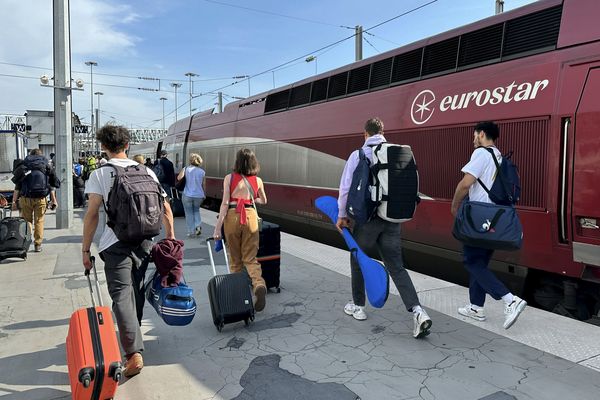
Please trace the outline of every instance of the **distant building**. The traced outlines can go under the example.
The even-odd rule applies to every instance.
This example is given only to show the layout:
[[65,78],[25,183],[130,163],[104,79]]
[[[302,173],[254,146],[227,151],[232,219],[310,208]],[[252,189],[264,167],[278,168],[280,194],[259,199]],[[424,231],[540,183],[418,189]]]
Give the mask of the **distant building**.
[[50,153],[55,153],[54,128],[54,111],[29,110],[25,113],[27,124],[32,128],[28,133],[28,149],[40,148],[44,155],[48,157]]

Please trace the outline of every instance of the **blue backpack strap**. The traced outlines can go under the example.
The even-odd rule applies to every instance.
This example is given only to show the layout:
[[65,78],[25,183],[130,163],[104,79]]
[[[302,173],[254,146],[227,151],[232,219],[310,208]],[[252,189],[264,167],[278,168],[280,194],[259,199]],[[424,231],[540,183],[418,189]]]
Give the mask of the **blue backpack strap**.
[[[511,193],[507,182],[505,178],[499,163],[492,148],[486,147],[482,147],[491,154],[493,160],[496,166],[497,175],[500,179],[503,188],[508,198],[511,203],[513,202],[513,197]],[[489,194],[491,190],[489,190],[478,177],[478,181],[485,191]]]

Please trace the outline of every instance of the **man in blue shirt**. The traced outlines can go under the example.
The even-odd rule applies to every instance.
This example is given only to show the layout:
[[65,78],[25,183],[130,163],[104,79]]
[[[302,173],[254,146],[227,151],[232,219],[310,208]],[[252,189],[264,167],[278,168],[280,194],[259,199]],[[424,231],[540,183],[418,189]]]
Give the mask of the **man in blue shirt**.
[[[412,335],[416,338],[421,338],[429,335],[432,322],[425,310],[421,306],[415,288],[409,275],[403,265],[401,243],[401,224],[387,221],[376,215],[363,225],[354,225],[353,236],[361,249],[369,249],[376,246],[383,258],[384,264],[396,286],[407,310],[413,312],[414,327]],[[363,275],[356,259],[351,255],[351,276],[353,301],[345,305],[344,312],[358,320],[364,320],[368,317],[365,312],[365,287]],[[338,202],[339,213],[336,227],[341,231],[342,227],[350,227],[350,222],[346,210],[347,199],[352,181],[353,174],[359,162],[359,151],[355,150],[350,156],[346,163],[340,182]],[[378,117],[367,120],[364,129],[365,142],[362,148],[367,158],[372,162],[372,147],[386,141],[384,137],[384,124]]]

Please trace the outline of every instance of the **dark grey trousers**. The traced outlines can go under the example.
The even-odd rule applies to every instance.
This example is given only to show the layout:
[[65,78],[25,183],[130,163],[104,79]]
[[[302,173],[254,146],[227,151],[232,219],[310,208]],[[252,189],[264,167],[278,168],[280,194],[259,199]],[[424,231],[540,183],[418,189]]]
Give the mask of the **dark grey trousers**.
[[[370,222],[354,227],[353,235],[358,245],[363,251],[378,250],[381,257],[388,272],[399,292],[404,304],[409,312],[414,306],[421,305],[411,279],[403,264],[401,244],[401,224],[389,222],[375,216]],[[365,306],[365,287],[364,280],[361,269],[354,257],[351,254],[351,272],[352,292],[354,304],[361,306]]]
[[104,262],[108,289],[111,298],[113,302],[112,308],[116,318],[121,345],[126,355],[144,350],[140,327],[145,299],[144,292],[144,279],[149,261],[152,242],[146,239],[141,245],[135,246],[118,242],[101,252],[100,256]]

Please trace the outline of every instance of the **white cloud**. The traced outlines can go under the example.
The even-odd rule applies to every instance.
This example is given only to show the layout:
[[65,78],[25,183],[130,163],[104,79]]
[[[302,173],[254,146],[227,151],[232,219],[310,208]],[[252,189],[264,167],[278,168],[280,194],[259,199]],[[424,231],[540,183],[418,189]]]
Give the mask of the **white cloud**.
[[[2,76],[1,74],[17,75],[36,78],[43,74],[52,75],[53,45],[52,29],[53,21],[52,1],[28,0],[2,0],[2,8],[4,17],[2,38],[0,42],[0,62],[46,67],[50,70],[45,70],[0,64],[0,113],[22,114],[29,109],[53,110],[53,97],[51,89],[40,87],[38,79],[24,79]],[[86,84],[84,92],[73,92],[72,99],[73,110],[89,121],[90,106],[89,74],[76,71],[90,71],[83,62],[92,59],[98,62],[102,72],[109,72],[108,65],[118,66],[126,64],[128,60],[137,58],[136,45],[142,40],[129,33],[130,28],[143,18],[132,6],[120,4],[115,0],[71,0],[71,66],[73,79],[82,78]],[[160,101],[140,100],[139,92],[132,90],[120,90],[94,86],[94,91],[103,90],[106,95],[101,99],[103,108],[117,110],[148,110],[151,115],[143,119],[159,118]],[[142,119],[124,117],[125,121]],[[132,83],[114,82],[116,84],[127,85]],[[96,82],[101,81],[94,76]],[[143,115],[143,111],[136,113]]]
[[132,11],[132,7],[128,5],[123,5],[97,0],[81,0],[71,3],[71,35],[72,55],[77,55],[113,58],[117,56],[121,57],[125,54],[133,54],[135,50],[135,45],[140,39],[127,33],[118,27],[136,22],[141,18],[139,14]]

